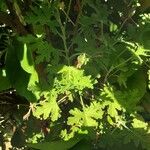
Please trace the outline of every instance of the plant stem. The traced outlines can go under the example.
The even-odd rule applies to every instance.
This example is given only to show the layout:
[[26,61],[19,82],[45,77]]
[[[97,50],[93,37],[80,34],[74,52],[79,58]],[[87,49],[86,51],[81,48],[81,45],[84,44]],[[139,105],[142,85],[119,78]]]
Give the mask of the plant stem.
[[104,28],[103,21],[101,21],[101,36],[103,40],[104,34]]
[[66,28],[67,20],[69,20],[72,24],[74,26],[76,25],[74,23],[69,16],[71,6],[72,0],[70,0],[69,3],[67,13],[63,10],[62,10],[66,16],[65,24],[65,28]]
[[66,31],[65,26],[64,27],[61,21],[59,10],[57,8],[57,16],[56,17],[58,18],[56,18],[60,26],[60,27],[62,34],[60,37],[62,38],[65,52],[66,56],[67,64],[70,65],[69,51],[68,47],[67,49],[66,35]]
[[83,109],[83,111],[85,107],[82,96],[81,95],[80,93],[80,101]]

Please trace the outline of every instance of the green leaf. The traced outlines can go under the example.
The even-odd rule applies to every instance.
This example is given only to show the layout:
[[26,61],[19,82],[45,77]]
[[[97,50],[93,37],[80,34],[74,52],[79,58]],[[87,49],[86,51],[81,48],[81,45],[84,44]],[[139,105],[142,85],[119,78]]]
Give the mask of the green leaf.
[[55,51],[57,51],[53,46],[46,42],[40,41],[34,44],[37,44],[32,46],[38,47],[37,48],[37,52],[38,56],[36,58],[36,62],[37,64],[41,62],[46,62],[44,61],[49,62],[53,59],[52,58],[53,54],[54,56],[58,53]]
[[118,26],[112,22],[110,22],[110,26],[109,29],[110,27],[110,32],[114,32],[118,30]]
[[115,93],[117,99],[120,104],[121,105],[127,110],[125,111],[131,112],[137,110],[137,105],[139,102],[141,98],[140,96],[139,98],[139,91],[137,89],[133,89],[131,90],[117,91]]
[[18,56],[23,56],[22,51],[23,53],[23,44],[19,42],[15,39],[14,38],[13,44],[9,46],[6,59],[6,74],[11,84],[11,87],[16,89],[17,93],[27,98],[27,100],[31,102],[36,101],[36,97],[35,96],[32,92],[28,90],[28,85],[30,81],[31,77],[31,74],[27,73],[21,66],[20,61]]
[[[28,59],[31,60],[31,56],[32,57],[30,53],[34,51],[32,50],[35,50],[37,54],[35,62],[38,64],[42,62],[48,62],[53,64],[57,64],[59,60],[59,55],[58,50],[55,49],[51,44],[46,41],[42,40],[45,38],[43,34],[42,34],[39,36],[35,37],[31,35],[29,35],[22,37],[18,37],[18,40],[24,43],[26,43],[26,45],[28,49],[27,51]],[[31,63],[32,62],[33,64],[33,61],[29,62]]]
[[27,48],[27,44],[24,44],[24,51],[23,49],[24,53],[23,51],[23,57],[21,61],[20,60],[21,66],[26,72],[31,74],[31,72],[32,74],[34,70],[35,71],[33,64],[33,62],[32,58],[31,53]]
[[94,9],[95,13],[91,14],[93,15],[91,16],[95,18],[93,19],[99,22],[102,21],[106,23],[107,22],[107,18],[110,12],[111,14],[111,11],[108,11],[106,5],[101,5],[98,0],[94,1],[97,3],[95,4],[91,1],[87,1],[88,5],[93,9]]
[[92,148],[91,144],[92,146],[91,141],[86,140],[82,140],[79,142],[72,148],[69,150],[91,150]]
[[143,58],[141,57],[146,57],[150,55],[148,54],[150,51],[149,49],[145,49],[141,44],[140,46],[137,42],[135,46],[135,43],[131,43],[131,42],[124,41],[128,46],[127,45],[128,50],[132,53],[133,57],[138,60],[141,65],[143,62]]
[[69,111],[69,112],[72,116],[69,117],[67,123],[68,125],[75,126],[80,126],[78,127],[84,126],[88,126],[86,127],[93,126],[97,126],[98,124],[97,120],[99,119],[103,119],[102,118],[104,112],[102,111],[100,103],[94,102],[89,106],[85,106],[87,107],[83,108],[83,111],[80,110],[76,108],[72,110]]
[[142,128],[146,130],[148,127],[148,123],[145,123],[143,119],[142,121],[142,118],[134,118],[133,121],[132,126],[135,128]]
[[144,129],[145,127],[145,126],[142,122],[138,120],[134,120],[135,123],[137,128],[131,130],[133,131],[129,132],[126,132],[125,135],[124,140],[125,138],[125,142],[132,141],[138,150],[138,147],[143,147],[140,149],[144,150],[142,149],[146,150],[150,150],[150,142],[149,144],[150,136],[149,131],[148,131]]
[[80,140],[81,139],[72,139],[66,142],[67,141],[61,141],[47,142],[40,143],[34,144],[27,144],[27,146],[38,149],[43,150],[68,150],[78,143]]
[[109,115],[115,118],[118,114],[118,111],[116,110],[121,110],[123,109],[119,103],[117,98],[116,98],[114,89],[109,85],[107,85],[109,86],[105,85],[101,93],[101,95],[104,100],[103,104],[102,102],[103,107],[108,106],[108,110],[107,110]]
[[[54,18],[54,13],[55,15],[54,8],[51,4],[51,6],[49,5],[42,5],[39,7],[31,7],[31,10],[33,11],[27,12],[27,15],[25,19],[29,24],[38,25],[43,25],[41,26],[39,27],[44,29],[43,26],[44,25],[46,25],[50,26],[51,30],[55,33],[57,33],[56,26],[57,28],[58,24],[56,20],[51,18]],[[36,26],[33,27],[36,28]]]
[[[139,39],[141,43],[145,49],[149,49],[149,53],[150,51],[150,37],[149,39],[150,31],[150,23],[148,23],[148,24],[140,28],[142,29],[139,31]],[[146,12],[144,15],[143,13],[143,17],[145,17],[145,21],[146,21],[150,22],[150,13],[147,14]]]
[[84,75],[84,71],[82,70],[80,70],[72,66],[65,66],[57,73],[61,76],[58,76],[58,79],[55,80],[55,88],[56,88],[58,92],[63,93],[66,91],[73,90],[77,91],[81,91],[86,88],[92,89],[93,87],[93,83],[95,83],[91,80],[91,76],[86,76]]
[[43,25],[50,23],[50,18],[52,14],[48,12],[51,12],[50,8],[47,6],[45,6],[40,8],[36,7],[32,7],[31,10],[32,8],[32,12],[28,12],[27,14],[26,21],[29,23],[35,24],[39,23]]
[[34,112],[33,111],[33,115],[37,117],[38,118],[44,117],[42,118],[45,119],[46,119],[50,117],[52,121],[54,121],[58,120],[58,119],[60,116],[60,109],[56,101],[57,99],[57,93],[54,91],[49,91],[51,92],[47,92],[45,95],[46,100],[45,102],[41,102],[41,104],[36,106],[36,108]]
[[39,82],[38,77],[38,75],[36,71],[33,63],[33,59],[31,55],[31,52],[27,49],[27,45],[25,43],[24,46],[24,50],[23,57],[20,63],[21,63],[21,67],[28,73],[30,74],[30,77],[28,85],[28,89],[31,89],[29,88],[35,86],[37,85],[35,84]]
[[140,68],[127,80],[127,84],[128,90],[136,90],[138,91],[137,96],[137,100],[136,100],[137,102],[145,95],[147,87],[147,74],[142,67]]

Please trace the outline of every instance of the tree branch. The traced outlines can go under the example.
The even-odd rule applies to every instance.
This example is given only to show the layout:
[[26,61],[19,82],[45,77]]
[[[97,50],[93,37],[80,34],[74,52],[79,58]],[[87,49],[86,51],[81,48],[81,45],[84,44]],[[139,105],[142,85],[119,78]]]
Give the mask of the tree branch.
[[16,10],[15,10],[13,2],[9,0],[6,0],[5,2],[10,12],[10,15],[12,23],[13,28],[16,29],[16,32],[22,35],[26,35],[28,33],[26,29],[25,30],[25,26],[21,23],[17,14],[16,15]]

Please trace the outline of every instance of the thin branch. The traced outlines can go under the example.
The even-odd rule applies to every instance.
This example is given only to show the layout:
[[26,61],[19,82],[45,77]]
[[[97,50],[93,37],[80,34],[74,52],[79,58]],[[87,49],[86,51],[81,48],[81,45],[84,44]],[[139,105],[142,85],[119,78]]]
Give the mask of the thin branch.
[[69,95],[71,95],[71,93],[70,93],[68,94],[67,94],[64,96],[59,100],[58,99],[58,104],[60,104],[64,102]]
[[34,106],[31,102],[30,105],[30,107],[27,113],[23,116],[23,120],[28,120],[29,116],[30,118],[31,112],[35,111],[34,110]]

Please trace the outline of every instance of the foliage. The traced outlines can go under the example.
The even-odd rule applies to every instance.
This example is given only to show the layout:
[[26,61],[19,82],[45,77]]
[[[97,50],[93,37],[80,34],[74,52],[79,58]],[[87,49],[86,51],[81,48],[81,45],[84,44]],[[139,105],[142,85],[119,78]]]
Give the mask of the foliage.
[[[2,106],[0,116],[3,119],[0,122],[1,133],[8,136],[2,138],[11,138],[11,143],[12,147],[25,149],[32,148],[44,150],[49,149],[75,150],[76,149],[100,149],[104,150],[113,149],[135,149],[150,150],[150,131],[145,114],[149,115],[150,111],[150,103],[149,99],[150,91],[150,64],[149,60],[150,52],[150,20],[149,3],[145,0],[130,0],[119,1],[115,0],[109,1],[101,0],[63,1],[57,0],[53,1],[43,0],[27,0],[17,1],[1,0],[0,3],[0,92],[0,101]],[[6,109],[8,104],[16,108],[10,115]],[[7,122],[9,127],[14,126],[16,130],[9,134],[10,131],[6,130]],[[11,100],[14,95],[19,97],[19,102],[12,102]],[[16,143],[17,139],[21,139],[20,143]],[[11,126],[6,120],[11,120]],[[9,97],[8,101],[5,97]]]

